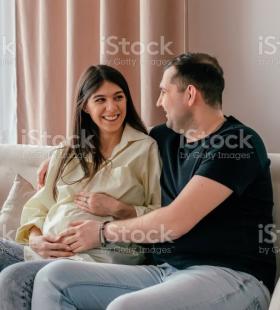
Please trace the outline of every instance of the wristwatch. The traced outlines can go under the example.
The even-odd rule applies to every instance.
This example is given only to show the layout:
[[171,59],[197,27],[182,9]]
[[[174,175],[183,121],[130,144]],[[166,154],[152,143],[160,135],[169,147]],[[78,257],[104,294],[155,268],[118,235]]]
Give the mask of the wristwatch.
[[105,227],[109,222],[110,224],[110,221],[106,221],[104,222],[100,225],[99,234],[101,247],[107,247],[105,246],[111,242],[108,241],[107,240],[104,233],[105,229]]

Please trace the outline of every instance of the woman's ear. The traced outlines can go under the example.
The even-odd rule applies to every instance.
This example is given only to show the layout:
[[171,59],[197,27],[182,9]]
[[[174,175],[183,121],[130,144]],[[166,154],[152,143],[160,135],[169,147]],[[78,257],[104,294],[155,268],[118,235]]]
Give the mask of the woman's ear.
[[82,110],[86,113],[89,113],[87,108],[87,104],[86,102]]

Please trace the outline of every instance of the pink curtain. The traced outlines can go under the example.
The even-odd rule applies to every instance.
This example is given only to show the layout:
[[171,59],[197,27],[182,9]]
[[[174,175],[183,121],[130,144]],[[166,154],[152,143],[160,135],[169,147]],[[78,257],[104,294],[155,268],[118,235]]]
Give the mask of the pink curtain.
[[59,144],[63,137],[71,134],[73,98],[78,77],[91,64],[103,63],[113,66],[122,72],[128,80],[136,107],[147,126],[151,126],[164,121],[163,112],[154,106],[159,94],[159,85],[162,74],[163,66],[168,59],[187,50],[187,0],[36,0],[16,0],[16,38],[18,102],[18,142],[34,144]]

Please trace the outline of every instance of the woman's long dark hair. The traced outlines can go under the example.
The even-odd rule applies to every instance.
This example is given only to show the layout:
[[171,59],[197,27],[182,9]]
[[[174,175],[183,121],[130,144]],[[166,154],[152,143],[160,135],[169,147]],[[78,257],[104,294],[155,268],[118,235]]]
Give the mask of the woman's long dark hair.
[[[53,193],[55,200],[57,197],[57,191],[56,187],[57,181],[61,178],[66,167],[74,158],[78,159],[84,173],[83,177],[69,184],[73,184],[86,179],[90,181],[98,170],[105,159],[100,150],[100,139],[99,128],[92,120],[90,115],[83,110],[90,96],[99,89],[106,80],[119,86],[124,92],[126,99],[126,115],[124,121],[124,126],[127,122],[132,127],[146,134],[148,133],[142,121],[135,110],[128,85],[124,77],[118,70],[106,65],[98,65],[96,66],[90,66],[82,75],[78,83],[75,105],[74,121],[73,128],[73,138],[70,145],[65,148],[58,170],[53,187]],[[93,165],[88,164],[88,158],[92,159]]]

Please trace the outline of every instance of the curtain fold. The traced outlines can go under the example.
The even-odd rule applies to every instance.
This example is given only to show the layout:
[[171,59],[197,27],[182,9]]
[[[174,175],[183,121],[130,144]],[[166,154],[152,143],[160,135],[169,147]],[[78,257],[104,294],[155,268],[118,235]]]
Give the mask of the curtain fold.
[[102,47],[100,55],[100,62],[114,67],[122,72],[128,81],[134,103],[139,114],[141,115],[141,100],[140,87],[141,83],[140,74],[140,56],[135,53],[131,52],[131,46],[134,42],[138,42],[140,38],[140,27],[139,0],[128,1],[126,0],[103,0],[101,3],[101,27],[100,38],[102,43]]
[[58,1],[50,0],[16,0],[17,70],[18,100],[18,143],[43,144],[57,144],[62,141],[62,137],[71,135],[75,86],[80,75],[89,65],[100,63],[111,65],[121,71],[128,81],[136,108],[148,127],[164,121],[164,115],[155,105],[159,92],[159,85],[163,67],[167,60],[187,50],[187,0],[62,0]]
[[163,71],[163,67],[169,59],[187,50],[187,31],[186,27],[187,11],[187,0],[141,0],[140,5],[140,9],[141,21],[140,25],[141,29],[141,40],[147,48],[147,52],[141,54],[141,81],[146,81],[141,84],[141,114],[148,126],[160,123],[165,119],[160,111],[156,108],[155,104],[159,95],[159,86]]

